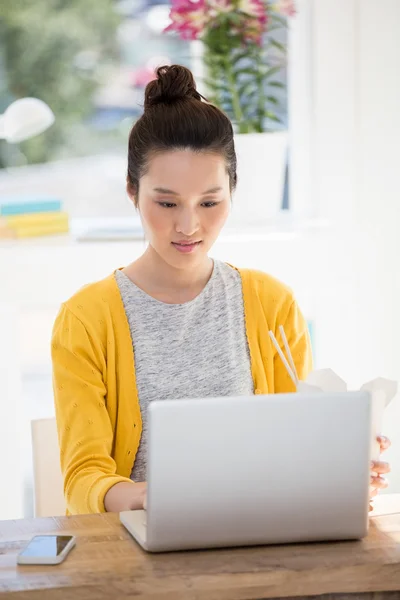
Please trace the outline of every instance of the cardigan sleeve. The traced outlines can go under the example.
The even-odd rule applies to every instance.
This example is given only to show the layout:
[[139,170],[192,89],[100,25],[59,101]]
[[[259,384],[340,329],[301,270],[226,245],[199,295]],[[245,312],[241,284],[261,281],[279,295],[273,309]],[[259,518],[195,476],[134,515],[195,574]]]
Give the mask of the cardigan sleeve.
[[[281,314],[277,319],[275,335],[286,358],[286,352],[283,345],[279,331],[279,325],[283,325],[284,330],[296,369],[299,380],[305,380],[313,367],[311,342],[307,324],[295,299],[290,295],[286,304],[282,307]],[[297,391],[277,351],[275,352],[274,361],[274,383],[275,393],[284,393]],[[287,307],[287,302],[289,305],[289,310]]]
[[53,384],[57,427],[60,447],[60,459],[64,482],[64,491],[68,513],[79,514],[105,512],[104,498],[108,490],[117,483],[131,480],[116,474],[116,464],[111,455],[113,444],[113,432],[111,423],[106,407],[106,387],[103,375],[105,371],[105,353],[100,343],[90,337],[84,325],[67,306],[63,305],[55,321],[52,337]]

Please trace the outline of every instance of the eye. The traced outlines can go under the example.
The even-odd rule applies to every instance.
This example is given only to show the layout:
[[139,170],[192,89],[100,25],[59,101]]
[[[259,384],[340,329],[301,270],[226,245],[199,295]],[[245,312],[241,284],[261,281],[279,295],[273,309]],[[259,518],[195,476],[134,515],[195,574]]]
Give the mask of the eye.
[[158,202],[159,205],[165,208],[172,208],[176,206],[176,204],[168,202]]
[[217,205],[219,203],[210,201],[208,202],[201,203],[203,204],[201,205],[207,208],[213,207]]

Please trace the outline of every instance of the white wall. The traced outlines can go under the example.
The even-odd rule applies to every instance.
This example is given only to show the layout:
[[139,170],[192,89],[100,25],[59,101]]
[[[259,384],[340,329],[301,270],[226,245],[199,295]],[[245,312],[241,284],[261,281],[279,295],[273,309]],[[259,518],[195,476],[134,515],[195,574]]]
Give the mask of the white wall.
[[313,42],[313,5],[312,0],[296,0],[298,12],[295,18],[289,20],[288,51],[288,102],[290,147],[290,202],[291,210],[297,215],[314,215],[317,210],[316,198],[314,193],[311,167],[313,136],[313,110],[314,106],[312,46]]
[[[379,5],[371,0],[359,0],[358,78],[359,100],[357,116],[357,151],[358,159],[355,216],[356,224],[363,231],[363,244],[358,247],[359,273],[355,298],[360,310],[358,329],[359,348],[364,350],[365,370],[377,369],[388,376],[400,381],[400,272],[399,268],[400,246],[399,226],[400,222],[399,144],[400,136],[400,2],[396,0],[380,0]],[[392,485],[400,491],[400,402],[397,398],[397,403],[389,409],[386,424],[388,434],[393,438],[394,448],[390,455],[393,465]]]
[[[321,311],[319,322],[320,356],[328,362],[334,353],[340,352],[340,361],[344,374],[357,383],[381,374],[400,381],[399,339],[400,335],[400,273],[398,267],[400,248],[398,225],[400,220],[398,163],[400,132],[400,38],[398,31],[400,20],[400,2],[396,0],[382,0],[378,4],[370,0],[313,0],[312,82],[313,122],[312,166],[313,184],[321,216],[328,217],[337,228],[338,238],[334,239],[327,268],[333,281],[337,281],[338,287]],[[384,431],[393,439],[394,448],[388,455],[393,464],[392,490],[400,491],[400,403],[398,399],[388,411]],[[340,282],[344,278],[348,285],[340,290]]]
[[17,333],[18,313],[12,305],[5,305],[0,301],[0,448],[1,483],[0,494],[0,519],[17,518],[22,515],[23,505],[23,492],[22,461],[20,441],[21,435],[26,434],[26,429],[20,402],[21,392],[21,383]]

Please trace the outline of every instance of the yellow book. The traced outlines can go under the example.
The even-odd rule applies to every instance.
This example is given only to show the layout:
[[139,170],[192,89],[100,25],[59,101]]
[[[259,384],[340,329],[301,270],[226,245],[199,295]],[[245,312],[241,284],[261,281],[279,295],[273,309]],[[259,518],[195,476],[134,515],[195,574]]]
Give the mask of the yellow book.
[[4,226],[12,228],[25,227],[50,223],[59,223],[68,221],[68,213],[63,211],[59,212],[53,212],[41,213],[27,214],[4,217],[0,218],[0,227]]
[[69,231],[69,224],[67,220],[63,222],[32,225],[31,226],[14,228],[0,227],[0,239],[11,239],[9,238],[17,239],[50,235],[65,233]]

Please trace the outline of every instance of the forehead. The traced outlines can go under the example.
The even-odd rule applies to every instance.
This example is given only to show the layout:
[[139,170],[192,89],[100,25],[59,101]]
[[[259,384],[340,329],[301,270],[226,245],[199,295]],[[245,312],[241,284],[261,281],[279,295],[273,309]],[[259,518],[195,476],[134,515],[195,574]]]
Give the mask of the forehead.
[[191,150],[177,150],[165,152],[155,154],[149,159],[147,172],[144,178],[154,183],[166,185],[172,185],[176,188],[179,183],[190,183],[194,185],[201,183],[202,187],[207,186],[207,183],[223,185],[228,176],[226,164],[223,156],[208,152],[195,152]]

